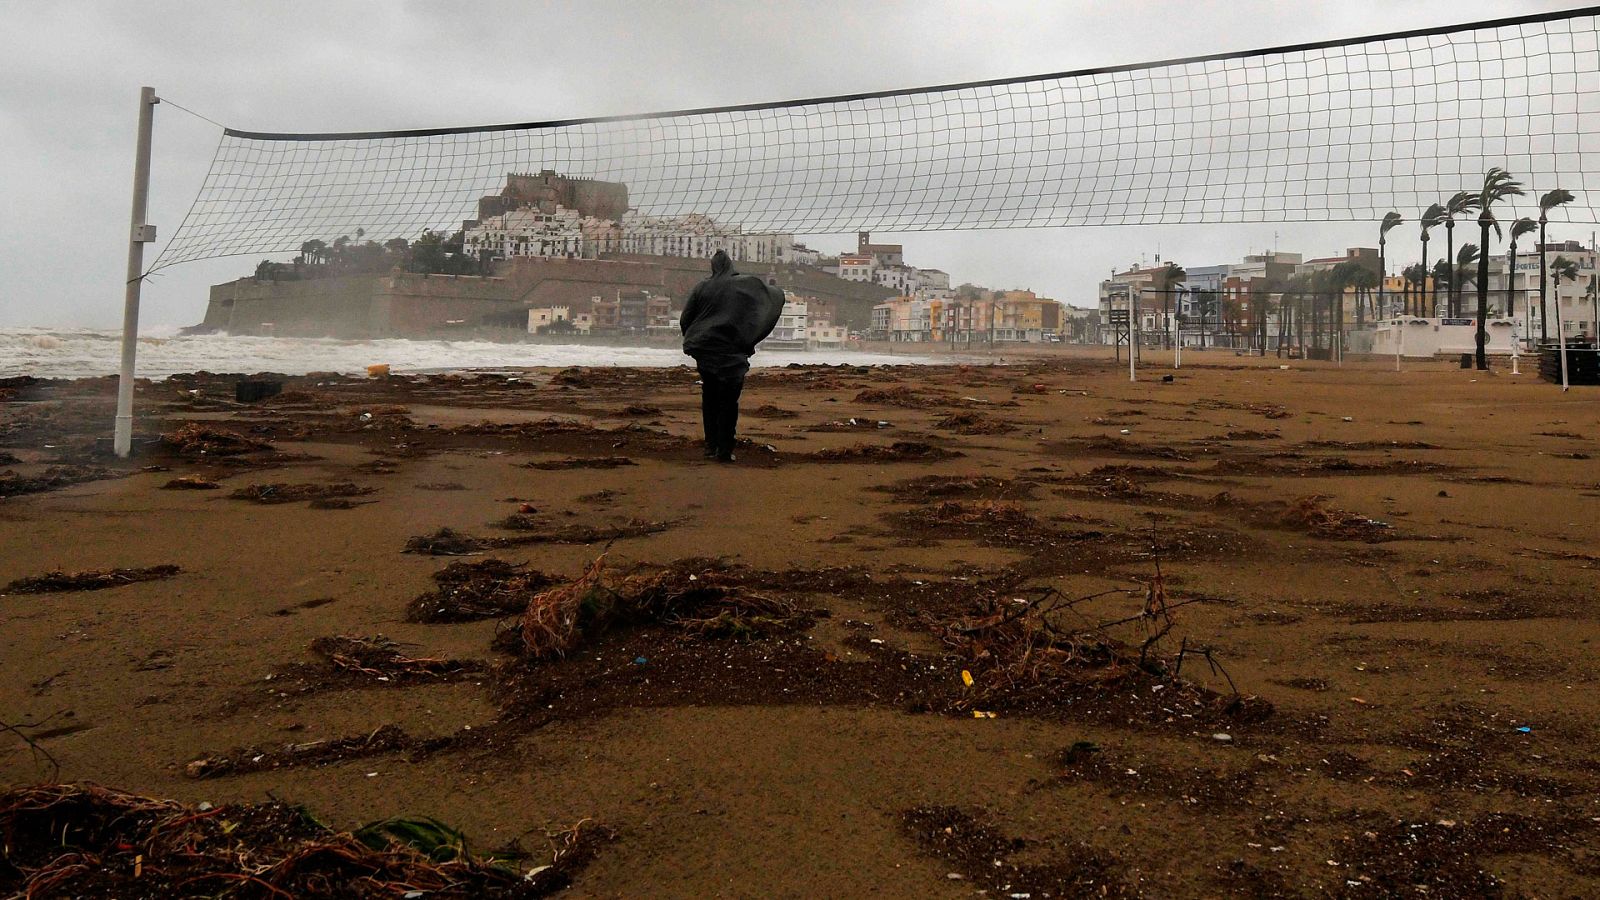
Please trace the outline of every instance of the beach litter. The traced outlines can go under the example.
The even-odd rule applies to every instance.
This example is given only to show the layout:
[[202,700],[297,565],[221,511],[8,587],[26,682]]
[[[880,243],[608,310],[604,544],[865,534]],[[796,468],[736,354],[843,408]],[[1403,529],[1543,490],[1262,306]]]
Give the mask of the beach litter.
[[111,588],[139,582],[158,580],[173,577],[182,571],[177,565],[158,565],[144,568],[119,568],[106,571],[87,571],[68,573],[57,570],[42,575],[20,578],[9,583],[3,592],[10,594],[27,594],[90,591]]
[[311,650],[321,656],[337,670],[387,681],[410,680],[428,680],[434,678],[482,671],[484,667],[476,662],[426,657],[411,657],[402,652],[401,645],[382,635],[370,636],[341,635],[316,639],[311,644]]
[[412,537],[406,542],[403,553],[450,556],[476,555],[493,543],[447,527],[443,527],[431,534]]
[[162,434],[161,439],[162,444],[184,456],[229,456],[274,449],[270,444],[249,438],[232,431],[198,423],[188,423],[172,432]]
[[840,448],[824,449],[809,455],[812,459],[825,462],[868,462],[927,461],[954,458],[964,455],[957,451],[952,451],[913,441],[897,441],[888,446],[861,444]]
[[561,658],[591,636],[623,624],[663,624],[702,637],[751,640],[810,627],[815,614],[790,602],[750,592],[740,586],[736,577],[703,561],[682,561],[670,567],[608,578],[603,554],[590,563],[576,579],[541,592],[530,600],[515,633],[521,654],[534,659]]
[[452,563],[433,575],[439,588],[416,597],[407,607],[406,621],[425,623],[453,623],[511,616],[524,612],[534,595],[558,583],[558,579],[542,572],[526,570],[524,566],[497,559],[486,559],[481,561]]
[[475,897],[536,898],[564,889],[615,832],[586,820],[552,837],[550,862],[525,873],[512,857],[475,856],[463,834],[432,819],[385,819],[348,833],[318,823],[304,808],[277,801],[254,804],[193,805],[141,796],[86,783],[25,787],[0,794],[0,832],[9,836],[0,859],[0,893],[8,896],[121,897],[229,896],[245,898],[398,898],[410,895],[456,900]]
[[218,489],[222,486],[216,482],[197,475],[189,475],[171,479],[161,487],[166,490],[211,490]]
[[0,472],[0,498],[45,492],[60,488],[93,481],[120,477],[121,473],[102,467],[67,465],[51,465],[38,475],[26,476],[12,471]]
[[604,457],[570,457],[547,461],[537,461],[526,463],[523,467],[537,470],[608,469],[637,465],[632,459],[624,456],[606,456]]
[[[330,499],[363,496],[375,492],[375,488],[357,485],[348,481],[329,484],[292,483],[252,484],[237,489],[229,495],[230,499],[245,500],[268,505],[308,501],[322,501]],[[348,508],[348,506],[325,506],[319,508]]]

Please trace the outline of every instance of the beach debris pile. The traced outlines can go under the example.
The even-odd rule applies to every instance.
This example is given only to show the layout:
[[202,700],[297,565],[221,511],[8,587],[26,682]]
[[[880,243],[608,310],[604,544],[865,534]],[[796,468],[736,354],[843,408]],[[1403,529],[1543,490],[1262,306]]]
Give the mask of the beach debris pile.
[[255,804],[188,804],[139,796],[86,783],[26,787],[0,794],[0,833],[8,837],[0,849],[0,893],[8,896],[135,897],[224,896],[243,898],[443,898],[451,900],[480,897],[537,898],[565,888],[615,832],[586,820],[553,837],[549,863],[473,854],[462,833],[433,819],[388,819],[345,833],[319,823],[304,808],[277,801]]
[[977,893],[1010,898],[1051,897],[1132,897],[1136,892],[1120,877],[1121,861],[1109,853],[1085,843],[1055,842],[1046,845],[1005,835],[984,810],[968,810],[950,806],[919,806],[901,813],[901,829],[919,848],[951,869],[945,879],[969,884]]
[[527,468],[541,470],[589,469],[606,469],[637,465],[632,459],[624,456],[606,456],[602,457],[568,457],[555,460],[530,462],[523,466]]
[[879,389],[874,388],[862,390],[855,395],[852,402],[866,404],[898,405],[913,408],[921,408],[927,404],[927,400],[903,385]]
[[583,544],[608,543],[616,540],[660,533],[671,527],[671,522],[633,519],[614,525],[555,525],[536,512],[517,512],[495,522],[498,527],[523,533],[512,539],[502,539],[517,544],[546,543],[563,544]]
[[205,424],[190,422],[173,431],[162,434],[161,441],[163,445],[183,456],[230,456],[274,449],[270,444],[249,438],[232,431]]
[[454,562],[433,575],[439,588],[416,597],[407,607],[406,621],[432,624],[462,622],[517,615],[525,611],[533,596],[557,583],[557,579],[543,572],[526,570],[525,566],[491,558],[474,562]]
[[204,779],[291,767],[324,765],[342,761],[407,750],[424,751],[448,745],[451,741],[449,737],[422,741],[412,737],[396,725],[386,724],[369,733],[350,737],[291,743],[272,748],[248,747],[231,753],[202,756],[184,765],[184,775],[194,779]]
[[447,527],[442,527],[432,534],[413,536],[406,542],[403,553],[443,556],[456,556],[475,555],[490,547],[501,545],[494,539],[484,539]]
[[[1073,598],[1052,587],[1037,588],[1026,594],[989,594],[975,601],[970,613],[935,625],[935,633],[952,653],[965,662],[963,678],[967,691],[952,704],[955,710],[1045,711],[1058,708],[1064,698],[1114,687],[1126,702],[1155,702],[1167,709],[1186,708],[1197,714],[1256,720],[1271,715],[1271,705],[1255,697],[1242,697],[1209,649],[1193,646],[1185,638],[1175,650],[1167,639],[1176,624],[1175,611],[1193,600],[1170,602],[1160,568],[1143,582],[1143,590],[1118,588]],[[1226,695],[1181,678],[1186,658],[1200,656],[1230,687]],[[1143,595],[1133,612],[1100,621],[1088,613],[1099,608],[1094,602],[1117,595],[1132,598]]]
[[218,489],[222,486],[216,482],[197,475],[187,475],[172,479],[162,486],[164,490],[211,490]]
[[77,484],[118,477],[123,474],[107,468],[96,466],[62,465],[50,465],[37,475],[23,475],[13,471],[0,472],[0,498],[45,492]]
[[165,564],[141,568],[118,568],[105,571],[85,571],[69,573],[58,570],[39,575],[16,579],[6,586],[4,593],[17,594],[55,593],[100,590],[140,582],[167,579],[182,572],[178,565]]
[[961,452],[948,450],[917,441],[897,441],[887,446],[867,444],[858,444],[846,447],[822,449],[810,455],[813,460],[828,462],[885,462],[908,461],[934,461],[962,456]]
[[953,431],[961,435],[994,435],[1010,433],[1017,430],[1017,426],[1008,422],[992,419],[971,412],[963,412],[949,415],[937,420],[935,424],[940,428]]
[[889,492],[899,499],[907,501],[924,502],[945,498],[993,499],[1026,499],[1032,496],[1035,486],[1032,481],[1010,481],[989,475],[969,474],[965,475],[930,475],[899,482],[881,489]]
[[315,639],[310,648],[337,670],[362,677],[391,682],[429,680],[445,677],[481,673],[484,668],[481,663],[451,659],[407,656],[396,642],[382,635],[371,636],[340,635]]
[[252,484],[236,489],[229,495],[229,499],[246,500],[266,505],[349,498],[373,493],[377,489],[348,482],[339,482],[328,484],[298,483]]
[[1329,506],[1325,495],[1309,495],[1297,499],[1281,514],[1281,522],[1287,526],[1306,530],[1319,537],[1331,539],[1377,542],[1396,537],[1390,524]]
[[561,658],[589,638],[611,628],[625,625],[660,624],[709,638],[754,639],[809,628],[818,612],[801,608],[789,601],[758,594],[743,588],[738,577],[726,568],[700,560],[684,560],[663,568],[640,571],[614,578],[608,577],[604,554],[591,562],[576,579],[536,594],[527,605],[515,634],[514,649],[533,659]]

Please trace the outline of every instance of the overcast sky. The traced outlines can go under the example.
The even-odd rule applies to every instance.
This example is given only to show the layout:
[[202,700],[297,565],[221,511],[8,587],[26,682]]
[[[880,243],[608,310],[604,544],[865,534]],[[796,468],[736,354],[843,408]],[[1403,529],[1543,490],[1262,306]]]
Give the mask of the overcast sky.
[[[847,3],[531,2],[159,2],[22,2],[0,4],[0,200],[0,324],[113,326],[120,323],[137,92],[146,83],[174,102],[233,127],[266,131],[378,130],[538,120],[765,101],[1022,75],[1362,35],[1572,7],[1577,3],[1468,0],[1239,0]],[[1274,245],[1320,257],[1374,242],[1374,226],[1364,224],[1112,227],[874,235],[906,243],[906,261],[992,287],[1025,287],[1076,305],[1092,305],[1096,283],[1114,268],[1160,255],[1187,265],[1219,264]],[[220,134],[218,128],[165,104],[157,109],[150,220],[169,238],[198,189]],[[254,260],[228,259],[188,264],[168,270],[145,288],[145,324],[192,324],[203,316],[207,284],[249,273]],[[853,243],[853,236],[808,236],[813,247],[835,251]]]

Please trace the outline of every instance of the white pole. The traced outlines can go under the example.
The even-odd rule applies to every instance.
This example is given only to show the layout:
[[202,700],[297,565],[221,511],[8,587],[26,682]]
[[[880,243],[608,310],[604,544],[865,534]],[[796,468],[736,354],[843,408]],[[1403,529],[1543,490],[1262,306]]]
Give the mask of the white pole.
[[152,87],[141,87],[132,201],[123,330],[113,448],[118,457],[126,458],[131,454],[132,416],[136,347],[143,266],[144,245],[155,240],[155,229],[145,222],[147,208],[153,117],[153,108],[159,101]]
[[1512,338],[1513,336],[1512,348],[1512,375],[1520,375],[1519,366],[1519,353],[1520,335],[1518,331],[1517,325],[1513,320],[1512,325],[1513,329]]
[[1404,323],[1404,316],[1396,320],[1395,353],[1395,369],[1397,372],[1401,371],[1401,362],[1405,322]]
[[1552,290],[1555,308],[1556,327],[1558,334],[1558,343],[1560,359],[1560,367],[1563,392],[1567,392],[1569,388],[1569,379],[1566,346],[1564,336],[1564,326],[1561,314],[1559,292],[1560,280],[1558,276],[1552,278],[1553,283]]
[[1174,335],[1174,369],[1181,369],[1181,336],[1180,315],[1175,315],[1171,323]]

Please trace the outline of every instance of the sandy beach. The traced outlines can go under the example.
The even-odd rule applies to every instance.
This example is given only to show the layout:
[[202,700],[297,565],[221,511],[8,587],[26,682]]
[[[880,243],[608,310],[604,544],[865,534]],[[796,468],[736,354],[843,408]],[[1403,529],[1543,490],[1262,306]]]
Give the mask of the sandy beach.
[[[739,461],[726,467],[700,458],[696,376],[689,368],[541,369],[508,374],[286,377],[280,396],[241,405],[231,376],[181,375],[140,385],[134,459],[108,455],[115,381],[6,379],[0,394],[0,723],[33,725],[0,736],[0,777],[9,787],[61,777],[194,804],[289,799],[338,829],[389,816],[431,815],[462,830],[478,848],[523,848],[530,867],[550,855],[550,835],[588,819],[609,831],[567,891],[570,896],[1443,896],[1600,894],[1600,702],[1596,698],[1600,406],[1594,388],[1563,393],[1533,376],[1467,371],[1443,362],[1301,362],[1188,352],[1179,371],[1154,352],[1136,383],[1109,356],[1082,349],[1006,366],[794,367],[754,370],[744,392]],[[615,604],[566,634],[529,624],[528,602],[589,573]],[[96,583],[43,576],[116,571]]]

